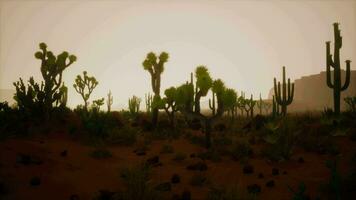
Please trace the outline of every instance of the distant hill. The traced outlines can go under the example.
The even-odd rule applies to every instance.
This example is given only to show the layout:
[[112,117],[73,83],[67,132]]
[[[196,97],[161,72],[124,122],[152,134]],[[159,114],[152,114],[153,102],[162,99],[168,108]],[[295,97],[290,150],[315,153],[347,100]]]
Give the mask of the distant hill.
[[[326,72],[324,71],[320,73],[308,76],[304,76],[299,79],[295,79],[295,87],[294,100],[292,104],[290,105],[289,110],[292,111],[322,110],[326,107],[333,108],[333,92],[326,84]],[[351,71],[351,77],[350,84],[347,90],[341,93],[341,108],[345,110],[346,106],[343,99],[348,96],[356,96],[356,70]],[[274,91],[272,87],[269,93],[269,99],[272,99],[272,95],[274,95]],[[343,69],[342,73],[342,83],[344,83],[346,73]]]
[[15,91],[16,90],[8,89],[0,89],[0,102],[7,101],[9,104],[10,105],[16,102],[14,100],[13,98]]

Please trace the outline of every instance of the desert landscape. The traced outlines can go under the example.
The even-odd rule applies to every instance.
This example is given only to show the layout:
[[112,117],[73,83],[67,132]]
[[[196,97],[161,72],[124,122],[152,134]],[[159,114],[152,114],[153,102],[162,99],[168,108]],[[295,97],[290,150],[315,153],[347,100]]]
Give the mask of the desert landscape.
[[[192,199],[223,200],[277,199],[282,200],[350,200],[356,198],[356,75],[350,60],[344,59],[342,48],[347,45],[349,38],[342,36],[343,24],[338,22],[321,25],[328,28],[331,37],[326,41],[321,41],[324,66],[320,73],[312,74],[307,73],[298,78],[289,78],[296,70],[287,66],[280,66],[273,77],[256,74],[249,77],[249,81],[269,79],[270,85],[259,83],[264,89],[259,88],[249,92],[230,84],[231,79],[218,76],[217,68],[197,64],[191,72],[177,67],[170,79],[178,78],[182,72],[185,78],[172,87],[164,82],[170,62],[181,62],[167,51],[147,51],[135,67],[145,74],[141,77],[136,74],[125,80],[125,73],[130,73],[130,69],[113,79],[102,79],[111,76],[102,72],[98,74],[91,72],[99,69],[81,67],[69,82],[67,77],[81,60],[71,50],[59,49],[49,43],[39,42],[32,53],[25,51],[17,55],[32,54],[29,60],[37,62],[35,66],[22,72],[6,68],[0,71],[4,84],[10,75],[31,73],[29,78],[25,75],[12,81],[12,88],[0,90],[0,200],[28,199],[75,200],[157,200],[161,199],[188,200]],[[121,108],[115,105],[116,98],[112,90],[118,87],[130,91],[126,106]],[[20,5],[3,1],[0,8],[17,9]],[[143,88],[150,88],[145,94],[130,95],[135,91]],[[186,2],[178,5],[191,9],[195,6]],[[12,50],[0,57],[13,57]],[[116,93],[120,99],[128,93]],[[223,67],[222,74],[232,73]],[[49,5],[39,2],[43,9]],[[103,88],[108,81],[111,88]],[[107,92],[104,97],[99,95],[103,91]],[[94,1],[96,6],[105,5]]]

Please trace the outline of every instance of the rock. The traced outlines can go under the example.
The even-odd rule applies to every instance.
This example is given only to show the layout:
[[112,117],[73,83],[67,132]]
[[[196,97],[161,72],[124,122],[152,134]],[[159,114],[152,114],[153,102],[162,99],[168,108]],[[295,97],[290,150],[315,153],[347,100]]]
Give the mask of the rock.
[[190,158],[195,158],[196,156],[193,152],[191,155],[190,153]]
[[283,171],[283,175],[287,175],[287,171]]
[[60,153],[60,154],[62,157],[66,157],[68,153],[67,150],[65,150]]
[[158,166],[159,164],[159,156],[154,156],[150,158],[149,157],[146,161],[146,164],[149,166]]
[[117,193],[113,192],[112,192],[108,190],[101,190],[100,189],[99,194],[96,198],[98,200],[112,200],[114,195]]
[[167,182],[159,184],[155,187],[155,190],[163,192],[170,191],[171,191],[171,183]]
[[267,187],[271,187],[270,188],[275,186],[275,184],[274,180],[271,180],[267,182],[266,185]]
[[259,194],[261,191],[261,186],[257,184],[251,184],[253,185],[248,185],[247,188],[248,193],[253,194]]
[[252,165],[247,164],[247,166],[246,164],[243,168],[243,173],[246,174],[253,174],[254,173],[254,169]]
[[274,176],[279,175],[279,170],[277,168],[273,168],[272,171],[272,175]]
[[259,173],[258,178],[260,179],[264,178],[264,175],[261,173]]
[[8,194],[8,190],[5,184],[6,183],[0,182],[0,198],[3,194],[4,195]]
[[26,154],[21,154],[21,153],[16,156],[16,162],[24,165],[29,165],[33,164],[40,165],[44,162],[42,160],[35,156],[28,155]]
[[208,169],[207,165],[203,162],[197,162],[197,163],[189,165],[187,167],[188,170],[205,171]]
[[183,191],[182,195],[181,200],[191,200],[191,192],[187,190],[186,190],[184,191]]
[[72,195],[71,195],[69,199],[72,200],[80,200],[79,196],[75,194],[74,194]]
[[138,149],[133,152],[138,156],[142,156],[146,155],[146,151],[142,149]]
[[30,185],[33,186],[39,186],[41,183],[41,179],[38,177],[32,177],[30,181]]
[[180,176],[177,174],[173,174],[172,179],[171,177],[171,182],[174,184],[180,183]]
[[173,200],[181,200],[181,198],[179,194],[173,194],[172,199]]
[[304,163],[305,162],[303,157],[299,157],[298,162],[299,163]]

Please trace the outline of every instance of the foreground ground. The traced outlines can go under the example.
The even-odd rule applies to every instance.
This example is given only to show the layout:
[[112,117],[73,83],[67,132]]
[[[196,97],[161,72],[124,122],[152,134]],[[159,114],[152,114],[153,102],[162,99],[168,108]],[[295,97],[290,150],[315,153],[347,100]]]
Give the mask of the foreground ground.
[[[325,161],[336,157],[309,152],[296,148],[289,161],[279,162],[272,162],[258,155],[251,156],[248,163],[254,167],[254,172],[250,174],[243,174],[243,163],[222,155],[222,160],[215,162],[204,160],[195,156],[205,149],[192,143],[183,137],[175,140],[155,140],[150,143],[145,155],[138,156],[134,151],[138,147],[139,142],[132,146],[119,146],[105,147],[112,153],[112,157],[98,159],[89,155],[96,147],[85,145],[63,134],[52,134],[48,136],[34,137],[30,139],[8,139],[0,142],[0,176],[6,184],[7,195],[5,199],[50,199],[54,200],[73,199],[91,199],[101,190],[116,191],[122,189],[123,185],[119,172],[124,168],[131,167],[146,161],[154,156],[159,156],[160,165],[152,167],[150,184],[156,185],[160,183],[170,182],[173,174],[179,174],[181,183],[172,184],[171,191],[162,192],[164,198],[171,199],[174,194],[180,194],[184,191],[190,191],[192,199],[205,199],[211,187],[237,185],[244,192],[249,184],[258,184],[261,188],[261,192],[257,195],[257,199],[292,199],[293,195],[287,187],[297,188],[300,182],[304,182],[310,197],[314,200],[319,192],[320,184],[328,182],[330,175],[330,171],[325,165]],[[341,174],[346,174],[349,170],[349,161],[356,149],[355,143],[346,137],[334,137],[339,149],[339,162],[338,167]],[[187,166],[201,161],[207,164],[207,171],[197,171],[187,170]],[[207,179],[206,183],[194,187],[190,180],[195,174],[200,174]],[[20,159],[22,154],[30,155],[37,162],[24,164]],[[162,147],[168,144],[173,147],[175,153],[162,153]],[[176,152],[184,153],[187,157],[181,161],[173,160]],[[30,184],[32,177],[40,177],[40,184]],[[260,144],[251,145],[254,151],[258,151]],[[267,188],[266,183],[273,180],[275,185]],[[272,175],[272,168],[278,169],[278,174]],[[261,172],[264,178],[259,177]],[[202,134],[198,132],[194,134]]]

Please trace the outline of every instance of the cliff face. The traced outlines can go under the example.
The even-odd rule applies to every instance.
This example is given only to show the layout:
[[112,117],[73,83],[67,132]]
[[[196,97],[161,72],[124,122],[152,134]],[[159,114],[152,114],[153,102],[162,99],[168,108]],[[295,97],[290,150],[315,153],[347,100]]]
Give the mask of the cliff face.
[[[292,104],[290,105],[289,110],[292,111],[322,110],[326,107],[333,108],[333,90],[327,87],[326,82],[326,72],[322,72],[318,74],[308,76],[304,76],[299,79],[295,79],[295,87],[294,100]],[[351,71],[351,77],[350,84],[347,90],[343,91],[341,94],[341,109],[345,109],[346,107],[343,99],[348,96],[356,96],[356,71]],[[344,83],[346,73],[342,70],[342,83]],[[274,94],[273,87],[269,93],[270,100]]]

